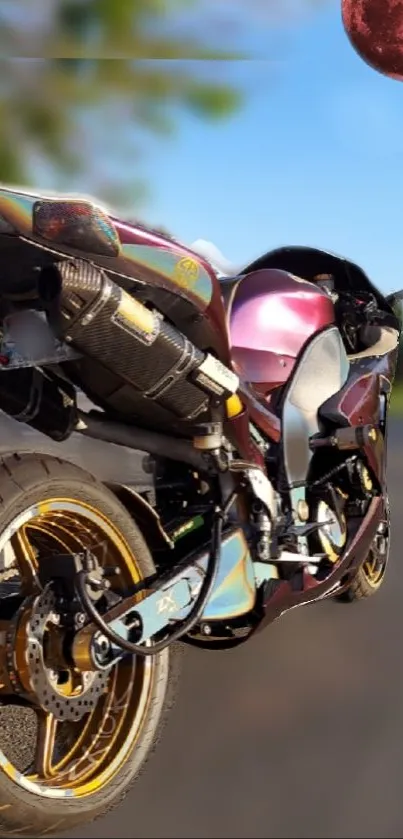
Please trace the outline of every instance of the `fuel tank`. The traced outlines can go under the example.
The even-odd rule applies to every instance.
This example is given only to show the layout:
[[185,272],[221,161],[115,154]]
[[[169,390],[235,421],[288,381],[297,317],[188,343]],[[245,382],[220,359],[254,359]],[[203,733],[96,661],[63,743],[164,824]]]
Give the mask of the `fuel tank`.
[[306,342],[315,334],[336,321],[332,299],[319,287],[286,271],[274,269],[263,269],[246,274],[238,283],[227,314],[233,368],[243,381],[247,382],[262,397],[270,396],[273,390],[285,384],[291,374],[297,359]]

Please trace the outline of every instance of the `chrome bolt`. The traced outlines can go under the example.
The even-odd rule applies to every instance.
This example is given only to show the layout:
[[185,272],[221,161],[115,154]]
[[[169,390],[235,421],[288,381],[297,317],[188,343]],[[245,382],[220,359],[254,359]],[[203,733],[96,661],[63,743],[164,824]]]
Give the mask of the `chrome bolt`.
[[81,612],[80,612],[75,615],[75,624],[78,626],[82,626],[85,622],[85,614]]
[[102,662],[107,656],[110,650],[111,645],[109,641],[105,635],[100,634],[94,638],[94,648],[93,648],[96,659]]

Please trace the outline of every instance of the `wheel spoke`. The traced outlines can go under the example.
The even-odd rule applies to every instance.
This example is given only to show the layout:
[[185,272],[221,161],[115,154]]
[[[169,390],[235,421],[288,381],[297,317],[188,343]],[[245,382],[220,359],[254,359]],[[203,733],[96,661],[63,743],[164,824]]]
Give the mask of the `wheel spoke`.
[[41,778],[51,778],[55,773],[53,765],[53,761],[58,723],[58,721],[52,714],[41,711],[37,711],[38,723],[37,739],[34,762],[34,771]]
[[33,585],[39,588],[39,583],[37,577],[37,566],[36,553],[29,539],[25,528],[21,528],[10,539],[11,546],[14,552],[21,578],[21,586],[23,590],[28,590],[31,594]]
[[[10,522],[5,565],[13,576],[17,574],[24,599],[11,626],[9,648],[13,650],[12,676],[18,675],[36,722],[36,735],[28,766],[21,770],[4,756],[3,770],[13,782],[32,793],[33,787],[46,802],[46,796],[91,795],[107,786],[117,772],[121,771],[136,745],[153,700],[155,665],[151,660],[116,664],[112,673],[96,674],[84,679],[73,665],[69,654],[70,624],[66,619],[63,592],[41,581],[53,576],[53,571],[47,574],[51,557],[57,565],[58,555],[89,550],[100,565],[105,562],[118,568],[121,574],[120,587],[135,585],[142,579],[142,556],[139,560],[124,536],[109,517],[109,505],[94,506],[76,496],[82,491],[75,480],[72,495],[51,497],[35,502]],[[85,495],[91,498],[92,483]]]

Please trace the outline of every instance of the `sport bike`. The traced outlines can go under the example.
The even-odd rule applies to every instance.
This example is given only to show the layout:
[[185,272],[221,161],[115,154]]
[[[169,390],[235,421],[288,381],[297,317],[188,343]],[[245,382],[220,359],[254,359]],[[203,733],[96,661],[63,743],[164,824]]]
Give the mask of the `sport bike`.
[[[0,467],[0,711],[28,715],[34,728],[23,749],[14,747],[20,723],[2,724],[0,739],[0,822],[2,835],[48,836],[86,824],[118,802],[137,776],[157,738],[175,686],[180,642],[211,649],[234,648],[292,608],[329,598],[352,601],[373,595],[382,584],[388,559],[390,531],[385,469],[388,410],[399,345],[398,293],[385,298],[355,263],[323,251],[305,247],[284,247],[265,254],[236,276],[219,278],[210,263],[165,234],[117,219],[90,201],[0,189],[0,409],[53,442],[56,454],[4,443]],[[138,475],[105,482],[64,454],[71,439],[98,440],[104,454],[131,449],[142,453],[145,482],[138,486]],[[95,406],[86,412],[79,405],[82,394]]]

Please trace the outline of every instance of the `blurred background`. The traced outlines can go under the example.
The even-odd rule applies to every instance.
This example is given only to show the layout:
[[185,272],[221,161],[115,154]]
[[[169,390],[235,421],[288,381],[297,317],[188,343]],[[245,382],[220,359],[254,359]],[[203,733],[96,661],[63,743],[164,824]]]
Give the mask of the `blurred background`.
[[[401,138],[403,123],[400,85],[375,72],[356,55],[344,33],[339,0],[34,0],[0,0],[0,182],[92,195],[121,212],[166,229],[189,245],[200,240],[212,243],[226,258],[225,263],[238,267],[265,250],[283,244],[309,244],[333,250],[358,261],[380,287],[391,290],[403,282],[399,274],[400,206],[403,178]],[[393,410],[403,412],[403,386],[395,391]]]
[[[333,250],[358,262],[385,292],[402,287],[400,198],[403,192],[403,117],[401,85],[372,71],[354,52],[341,25],[340,0],[0,0],[0,182],[52,191],[65,190],[95,197],[132,218],[164,228],[188,245],[198,243],[226,270],[237,269],[263,251],[285,244],[311,245]],[[395,539],[390,574],[377,598],[349,609],[332,603],[294,612],[253,643],[231,654],[188,652],[181,696],[163,745],[146,774],[117,813],[87,830],[86,837],[249,837],[402,837],[403,825],[401,734],[403,726],[401,632],[402,579],[399,570],[399,546],[403,537],[401,485],[403,462],[403,358],[402,353],[392,403],[389,476]],[[144,478],[139,457],[120,450],[101,466],[112,476],[125,470],[140,483]],[[69,442],[70,456],[95,468],[102,459],[96,442]],[[32,444],[31,433],[2,418],[3,445]],[[42,439],[36,444],[51,451],[52,446]]]

